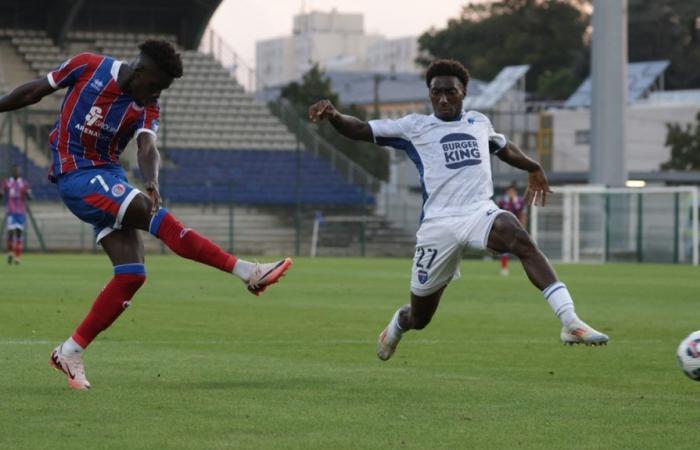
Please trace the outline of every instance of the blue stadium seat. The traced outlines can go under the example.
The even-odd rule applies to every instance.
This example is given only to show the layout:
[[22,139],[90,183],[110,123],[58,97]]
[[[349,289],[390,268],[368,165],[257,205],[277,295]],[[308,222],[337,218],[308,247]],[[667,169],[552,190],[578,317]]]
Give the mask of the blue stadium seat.
[[[290,205],[296,202],[296,178],[297,156],[295,152],[250,150],[237,150],[225,151],[213,149],[169,149],[166,153],[167,159],[175,163],[175,167],[167,167],[161,171],[162,190],[167,199],[177,202],[202,202],[225,203],[230,201],[247,204]],[[300,160],[300,186],[299,193],[301,202],[309,204],[324,204],[355,205],[373,202],[373,197],[364,195],[361,189],[348,183],[336,172],[323,161],[306,152],[302,152]]]
[[[293,205],[296,201],[297,191],[296,187],[297,155],[291,151],[170,149],[165,152],[166,159],[175,164],[162,169],[160,176],[162,194],[168,200],[180,203],[234,203],[256,205]],[[324,205],[331,204],[348,206],[374,202],[373,197],[364,194],[361,189],[347,182],[324,161],[307,152],[302,152],[300,160],[300,178],[299,195],[301,203]],[[24,176],[31,183],[35,198],[39,200],[60,200],[56,188],[47,178],[48,168],[39,167],[30,158],[27,162],[27,172]],[[25,156],[16,146],[0,145],[0,166],[15,165],[25,168]],[[139,180],[139,172],[136,168],[130,178]]]

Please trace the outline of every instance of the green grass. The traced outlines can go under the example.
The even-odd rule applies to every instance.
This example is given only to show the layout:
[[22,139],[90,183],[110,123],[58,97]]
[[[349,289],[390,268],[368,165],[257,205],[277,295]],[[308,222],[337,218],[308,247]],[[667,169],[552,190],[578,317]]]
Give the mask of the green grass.
[[559,325],[538,291],[530,286],[517,263],[508,278],[499,277],[497,262],[463,262],[461,279],[448,288],[433,323],[423,331],[408,333],[391,362],[382,363],[375,356],[375,338],[394,310],[408,299],[409,259],[298,259],[287,278],[258,299],[248,294],[240,282],[213,270],[173,257],[149,257],[149,279],[121,319],[86,352],[87,374],[94,388],[87,393],[68,390],[64,377],[47,366],[50,350],[73,331],[112,272],[105,256],[27,255],[21,267],[0,266],[0,359],[4,369],[0,385],[0,449],[224,449],[683,449],[698,448],[697,430],[700,425],[700,385],[685,378],[674,363],[676,346],[687,333],[698,328],[699,271],[691,267],[651,265],[563,265],[557,271],[573,293],[580,316],[612,337],[611,344],[603,348],[565,347],[558,343]]

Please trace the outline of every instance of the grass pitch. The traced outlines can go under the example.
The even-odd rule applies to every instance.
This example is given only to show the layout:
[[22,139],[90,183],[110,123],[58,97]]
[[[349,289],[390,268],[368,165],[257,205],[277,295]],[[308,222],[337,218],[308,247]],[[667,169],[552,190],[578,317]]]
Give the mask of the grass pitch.
[[682,337],[699,327],[699,271],[693,267],[649,265],[563,265],[556,269],[572,291],[580,317],[611,336],[611,344],[603,348],[566,347],[558,343],[559,325],[539,292],[530,286],[517,262],[510,277],[500,277],[497,262],[463,262],[461,279],[449,286],[433,322],[427,329],[406,335],[393,359],[383,364],[375,356],[375,338],[396,308],[408,299],[409,259],[297,259],[288,276],[258,299],[248,293],[240,282],[216,271],[170,256],[149,257],[147,264],[149,278],[124,316],[86,352],[87,375],[94,388],[88,392],[69,391],[64,377],[47,365],[50,350],[73,331],[112,272],[105,256],[27,255],[20,267],[0,266],[0,359],[4,369],[0,385],[0,449],[508,449],[697,449],[700,414],[700,384],[687,379],[675,365],[675,350]]

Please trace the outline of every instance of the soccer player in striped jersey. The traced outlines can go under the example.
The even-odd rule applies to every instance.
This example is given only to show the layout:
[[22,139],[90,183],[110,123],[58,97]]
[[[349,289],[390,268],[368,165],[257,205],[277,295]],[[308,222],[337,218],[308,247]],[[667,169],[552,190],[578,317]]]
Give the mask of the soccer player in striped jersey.
[[417,167],[423,192],[423,208],[412,271],[410,303],[399,308],[378,338],[377,351],[379,359],[388,360],[394,352],[403,334],[412,329],[419,330],[427,326],[436,310],[443,292],[452,279],[458,277],[462,249],[468,247],[518,255],[529,279],[541,291],[562,324],[560,339],[567,344],[581,343],[596,345],[607,343],[609,337],[595,330],[580,319],[575,312],[572,298],[566,286],[558,278],[550,263],[512,213],[499,209],[491,199],[493,195],[490,156],[494,155],[510,165],[528,172],[527,198],[544,206],[547,194],[551,192],[542,167],[494,129],[489,119],[478,111],[463,111],[463,103],[469,78],[468,72],[461,63],[451,60],[435,60],[426,72],[427,91],[435,114],[430,115],[412,114],[397,120],[374,120],[367,122],[338,112],[329,100],[322,100],[310,106],[309,117],[313,122],[328,120],[339,133],[351,139],[366,141],[404,151]]
[[[512,183],[506,190],[506,191],[502,197],[497,200],[497,205],[500,209],[511,212],[518,220],[523,227],[523,228],[527,229],[527,224],[526,203],[524,198],[518,195],[517,187],[516,183]],[[502,253],[500,257],[501,269],[501,275],[506,276],[510,275],[508,266],[509,262],[509,253]]]
[[[0,99],[0,112],[15,110],[35,103],[58,89],[67,89],[56,124],[50,134],[52,161],[49,177],[57,186],[62,200],[77,217],[94,226],[96,238],[109,257],[114,269],[114,276],[98,296],[88,314],[72,335],[51,353],[50,364],[67,375],[69,387],[76,389],[87,389],[91,386],[85,375],[82,353],[99,333],[108,328],[130,304],[132,298],[145,281],[144,248],[138,230],[149,231],[179,256],[197,261],[236,276],[244,282],[251,293],[258,295],[282,276],[292,264],[289,258],[266,264],[253,263],[236,258],[193,230],[185,227],[167,210],[160,207],[158,172],[160,158],[156,143],[159,115],[158,97],[183,73],[181,58],[172,45],[165,41],[149,40],[139,45],[140,55],[132,62],[119,61],[107,56],[85,53],[74,56],[46,76],[18,87]],[[145,194],[130,185],[119,162],[119,155],[134,136],[137,142],[139,166],[145,187]]]
[[0,196],[5,198],[6,211],[7,247],[7,263],[19,265],[23,249],[23,232],[26,221],[26,201],[31,199],[31,191],[29,183],[24,179],[20,175],[19,167],[15,166],[12,172],[12,176],[3,181]]

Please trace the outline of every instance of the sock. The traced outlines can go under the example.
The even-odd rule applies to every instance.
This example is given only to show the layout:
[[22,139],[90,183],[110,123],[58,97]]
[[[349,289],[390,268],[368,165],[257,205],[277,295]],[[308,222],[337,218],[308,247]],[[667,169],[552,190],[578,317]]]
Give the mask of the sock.
[[98,334],[110,326],[130,304],[132,297],[145,281],[146,277],[144,264],[135,263],[131,264],[118,265],[114,267],[114,276],[97,297],[90,311],[71,337],[83,349],[88,347]]
[[14,255],[16,259],[20,259],[22,254],[23,246],[23,241],[20,237],[20,239],[15,240],[14,253]]
[[401,312],[406,309],[410,309],[410,305],[404,305],[397,310],[394,314],[390,323],[393,327],[393,331],[398,335],[401,335],[408,330],[404,329],[400,324],[400,320],[399,320]]
[[545,298],[554,312],[560,319],[563,325],[566,326],[578,318],[575,312],[574,307],[573,300],[565,284],[558,281],[553,283],[543,290],[543,293]]
[[507,254],[502,254],[500,260],[502,269],[507,269],[508,267],[508,261],[509,259]]
[[249,280],[256,265],[255,263],[254,263],[239,259],[237,259],[233,268],[233,272],[231,272],[242,280],[247,282]]
[[69,337],[64,343],[61,348],[61,353],[66,356],[69,356],[73,354],[80,354],[85,349],[77,343],[72,337]]
[[6,246],[8,255],[12,255],[14,250],[14,238],[8,237],[6,241]]
[[171,214],[165,208],[161,208],[152,218],[148,231],[167,245],[173,252],[182,257],[202,263],[229,273],[233,271],[237,258],[225,252],[218,246],[192,229],[186,228]]

